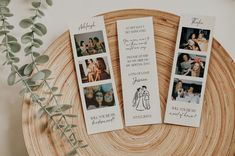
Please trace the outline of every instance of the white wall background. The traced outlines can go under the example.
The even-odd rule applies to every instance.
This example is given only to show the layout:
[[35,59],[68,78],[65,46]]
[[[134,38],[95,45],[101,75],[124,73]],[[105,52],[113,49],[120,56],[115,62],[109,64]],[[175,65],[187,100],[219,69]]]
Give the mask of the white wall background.
[[[105,0],[101,1],[93,0],[54,0],[54,6],[46,11],[47,16],[42,20],[48,27],[48,33],[44,40],[45,43],[41,51],[43,51],[58,37],[65,31],[68,30],[67,20],[76,20],[81,17],[86,16],[92,16],[110,11],[123,9],[134,8],[156,9],[177,14],[184,13],[208,15],[216,16],[215,38],[220,42],[233,58],[235,58],[235,0],[174,0],[115,0]],[[5,156],[23,156],[28,154],[25,148],[22,132],[21,121],[21,110],[22,100],[18,93],[20,89],[20,86],[8,87],[6,81],[9,71],[7,66],[0,66],[0,126],[0,155]],[[10,21],[13,23],[17,24],[21,19],[30,15],[29,7],[29,3],[32,0],[11,0],[10,8],[15,15]],[[18,27],[14,30],[14,35],[20,37],[24,31]],[[0,54],[0,64],[4,63],[4,55]],[[27,62],[27,59],[23,60]]]

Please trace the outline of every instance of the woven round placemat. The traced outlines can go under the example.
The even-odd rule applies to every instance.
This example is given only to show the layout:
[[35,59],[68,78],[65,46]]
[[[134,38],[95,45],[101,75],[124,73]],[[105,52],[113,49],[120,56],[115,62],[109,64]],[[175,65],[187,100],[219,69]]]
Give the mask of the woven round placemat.
[[[71,111],[79,116],[72,121],[79,126],[74,130],[82,140],[90,146],[79,150],[79,154],[83,156],[138,156],[143,155],[152,156],[161,155],[165,156],[174,155],[196,155],[198,156],[203,155],[207,156],[212,155],[235,155],[235,139],[234,135],[235,117],[235,64],[232,59],[221,45],[213,38],[213,42],[204,101],[200,127],[196,128],[165,124],[130,127],[126,127],[122,130],[120,130],[92,135],[87,135],[83,115],[73,59],[69,33],[65,32],[45,51],[50,57],[50,62],[43,66],[52,70],[54,79],[51,83],[54,83],[64,95],[60,100],[62,102],[70,102],[75,105]],[[134,10],[124,10],[106,13],[104,15],[114,73],[120,104],[120,109],[122,109],[122,94],[119,59],[117,35],[116,24],[116,20],[148,16],[152,16],[154,20],[154,25],[156,49],[156,54],[158,66],[158,73],[162,114],[163,118],[165,110],[171,70],[173,61],[176,38],[179,20],[179,16],[160,11],[154,10],[132,9]],[[61,140],[57,133],[47,127],[47,119],[38,120],[34,117],[38,107],[30,103],[26,96],[23,101],[22,120],[23,132],[26,145],[29,155],[43,156],[64,155],[69,151],[70,147],[66,142]]]

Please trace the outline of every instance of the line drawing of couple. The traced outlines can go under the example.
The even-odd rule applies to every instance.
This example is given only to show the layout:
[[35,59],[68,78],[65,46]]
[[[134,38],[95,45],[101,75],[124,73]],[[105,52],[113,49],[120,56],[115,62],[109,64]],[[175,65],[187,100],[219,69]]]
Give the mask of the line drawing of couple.
[[133,105],[132,105],[137,111],[141,111],[148,110],[152,107],[150,107],[149,99],[150,101],[150,96],[149,91],[148,91],[146,86],[141,86],[143,87],[139,87],[136,92],[135,91],[134,97],[132,101]]

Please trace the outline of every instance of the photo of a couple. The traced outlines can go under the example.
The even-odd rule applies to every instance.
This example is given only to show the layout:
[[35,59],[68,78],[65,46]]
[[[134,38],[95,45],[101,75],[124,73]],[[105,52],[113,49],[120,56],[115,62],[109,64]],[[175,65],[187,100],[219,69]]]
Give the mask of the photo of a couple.
[[133,105],[132,105],[137,111],[141,111],[148,110],[151,108],[150,105],[149,100],[150,102],[150,94],[146,86],[141,86],[143,87],[139,87],[136,91],[134,95],[134,97],[132,101]]
[[108,64],[107,57],[99,57],[97,58],[91,59],[87,59],[79,62],[79,67],[82,80],[82,83],[85,83],[99,81],[109,79],[111,78],[109,68],[107,68]]
[[178,75],[182,75],[196,77],[203,77],[204,73],[206,58],[206,56],[196,55],[195,54],[179,53],[177,61],[176,70],[176,74]]
[[208,48],[208,44],[210,35],[210,30],[204,30],[200,29],[192,28],[183,27],[182,30],[180,42],[180,44],[179,48],[182,49],[188,50],[199,51],[207,52]]
[[109,84],[97,85],[98,86],[85,87],[84,89],[84,93],[87,110],[90,110],[99,108],[110,107],[115,105],[115,100],[112,85],[110,82]]
[[77,52],[77,56],[79,57],[84,56],[97,54],[101,53],[105,53],[106,52],[104,39],[103,38],[103,32],[101,31],[96,31],[94,32],[93,32],[81,34],[74,35],[75,44]]
[[202,83],[202,82],[195,81],[185,80],[174,79],[174,83],[172,93],[172,100],[175,101],[179,101],[183,102],[199,104],[201,95]]

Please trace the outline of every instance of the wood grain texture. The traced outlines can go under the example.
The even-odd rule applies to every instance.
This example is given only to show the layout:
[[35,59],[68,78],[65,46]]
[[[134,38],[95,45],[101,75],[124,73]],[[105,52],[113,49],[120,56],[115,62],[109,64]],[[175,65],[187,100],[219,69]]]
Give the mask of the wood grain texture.
[[[195,128],[165,124],[131,127],[127,127],[122,130],[92,135],[87,135],[83,116],[75,70],[70,41],[68,32],[66,32],[61,36],[50,46],[46,52],[50,57],[50,61],[44,67],[50,68],[53,72],[54,79],[51,83],[56,84],[64,95],[61,100],[63,102],[71,102],[75,105],[71,111],[80,116],[72,121],[80,126],[74,131],[90,146],[79,151],[82,156],[138,156],[146,155],[150,156],[161,155],[165,156],[174,155],[193,155],[202,156],[217,155],[222,156],[235,154],[235,133],[234,129],[235,125],[235,64],[232,59],[221,45],[213,38],[213,42],[204,101],[201,124],[200,128]],[[168,91],[171,70],[173,61],[176,38],[179,20],[178,16],[164,12],[153,10],[147,10],[136,9],[132,10],[125,10],[112,12],[104,14],[112,62],[118,93],[121,110],[122,108],[122,94],[120,72],[117,37],[116,20],[139,17],[149,16],[153,16],[154,24],[157,64],[158,62],[158,73],[162,114],[164,116]],[[69,149],[69,145],[61,141],[58,135],[45,126],[48,123],[46,118],[39,120],[35,118],[35,112],[39,109],[35,105],[31,105],[26,96],[23,103],[22,118],[24,137],[29,156],[45,156],[64,155]]]

